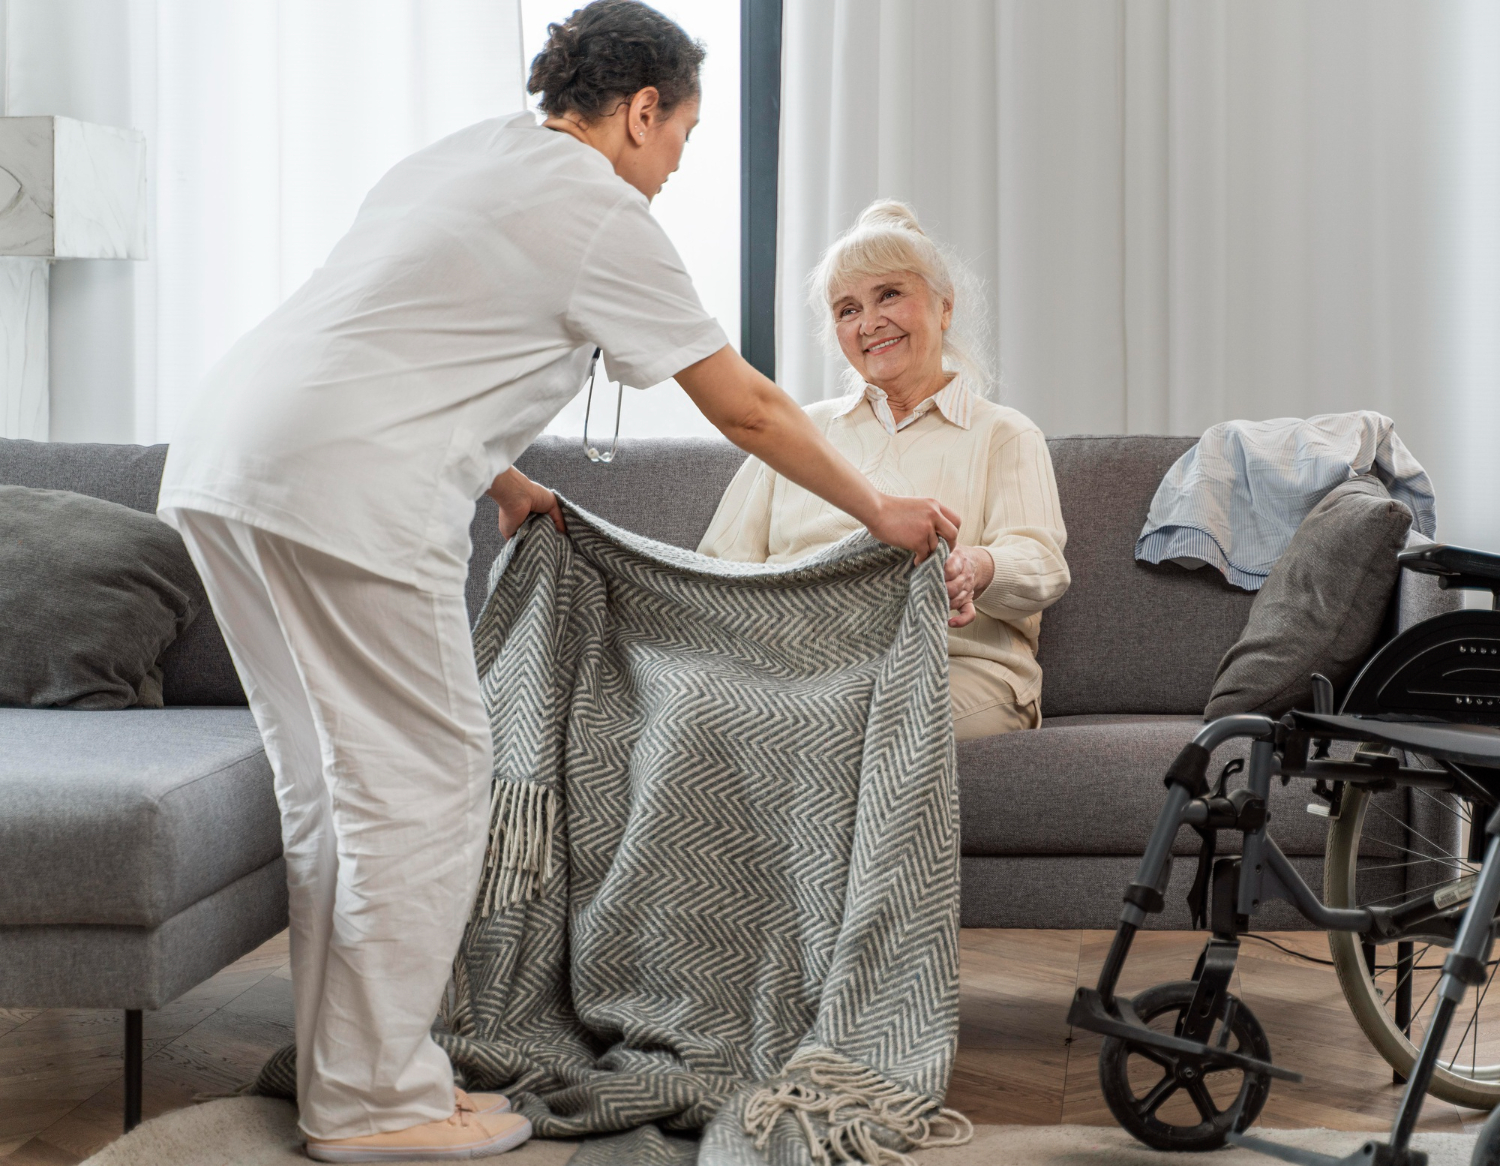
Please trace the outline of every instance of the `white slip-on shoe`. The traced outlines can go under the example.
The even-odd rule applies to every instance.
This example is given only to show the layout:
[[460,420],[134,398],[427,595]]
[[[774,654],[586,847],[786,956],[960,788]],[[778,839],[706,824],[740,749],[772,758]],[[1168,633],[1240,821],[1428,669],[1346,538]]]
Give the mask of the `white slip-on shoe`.
[[533,1129],[526,1118],[512,1113],[486,1114],[457,1107],[453,1115],[444,1120],[424,1123],[396,1131],[344,1139],[308,1139],[306,1145],[307,1156],[321,1162],[441,1161],[486,1158],[509,1151],[530,1138]]
[[501,1094],[484,1092],[470,1093],[455,1087],[455,1101],[458,1108],[465,1108],[478,1113],[506,1113],[512,1109],[508,1098]]

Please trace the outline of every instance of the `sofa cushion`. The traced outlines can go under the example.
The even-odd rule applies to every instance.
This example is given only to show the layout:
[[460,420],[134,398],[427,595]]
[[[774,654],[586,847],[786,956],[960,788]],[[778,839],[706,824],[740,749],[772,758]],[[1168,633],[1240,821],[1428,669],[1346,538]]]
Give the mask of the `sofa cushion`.
[[[615,460],[608,464],[592,464],[582,452],[580,439],[545,436],[538,438],[516,463],[519,470],[590,512],[635,533],[687,549],[696,548],[716,509],[721,495],[747,455],[726,441],[682,438],[620,440]],[[466,593],[472,620],[477,615],[486,593],[489,569],[501,547],[496,506],[489,498],[480,498],[471,530],[473,550]]]
[[153,516],[107,501],[72,492],[0,484],[0,704],[97,710],[162,706],[161,654],[206,604],[193,594],[199,579],[179,534]]
[[[78,443],[55,443],[0,439],[0,483],[77,492],[154,514],[167,447]],[[244,705],[245,698],[230,657],[199,581],[194,580],[193,597],[200,613],[167,650],[161,660],[164,703],[168,705]]]
[[1207,719],[1248,711],[1277,717],[1295,708],[1312,708],[1312,673],[1322,673],[1341,691],[1366,659],[1381,630],[1400,569],[1397,556],[1405,544],[1413,516],[1405,505],[1392,499],[1378,479],[1367,475],[1346,481],[1328,493],[1307,514],[1255,598],[1244,633],[1223,657],[1205,713]]
[[281,852],[280,826],[270,767],[248,708],[99,711],[0,709],[0,924],[105,924],[151,927],[275,859]]
[[[1162,777],[1173,759],[1204,725],[1200,716],[1094,715],[1045,719],[1041,728],[959,743],[957,750],[963,854],[970,856],[1035,855],[1039,854],[1140,856],[1166,795]],[[1305,779],[1284,786],[1275,778],[1270,797],[1272,835],[1288,855],[1322,855],[1329,819],[1308,814],[1305,807],[1315,800]],[[1396,790],[1378,796],[1391,815],[1367,814],[1367,831],[1382,830],[1393,847],[1408,791]],[[1210,778],[1232,757],[1248,757],[1248,743],[1236,740],[1216,751]],[[1175,854],[1196,854],[1199,836],[1185,828],[1177,835]],[[1219,853],[1237,853],[1240,835],[1226,830],[1219,836]],[[1395,849],[1375,850],[1362,844],[1362,854],[1396,854]],[[1245,781],[1243,774],[1233,779],[1230,789]]]
[[1068,539],[1065,552],[1073,581],[1067,593],[1042,615],[1039,658],[1043,671],[1042,710],[1044,717],[1084,714],[1198,714],[1207,702],[1217,663],[1244,627],[1254,595],[1230,586],[1217,571],[1140,563],[1134,559],[1134,547],[1161,477],[1194,442],[1195,438],[1122,436],[1118,437],[1062,437],[1049,440]]

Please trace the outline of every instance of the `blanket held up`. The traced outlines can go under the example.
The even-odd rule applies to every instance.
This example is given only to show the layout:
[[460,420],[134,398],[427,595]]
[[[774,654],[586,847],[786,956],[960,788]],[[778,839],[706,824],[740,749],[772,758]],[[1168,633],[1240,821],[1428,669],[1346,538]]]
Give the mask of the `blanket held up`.
[[[947,602],[940,553],[913,569],[908,555],[861,534],[789,567],[715,561],[631,535],[564,502],[567,537],[534,518],[508,544],[492,570],[490,594],[473,634],[495,745],[491,846],[473,916],[455,964],[456,994],[438,1038],[470,1090],[504,1090],[542,1137],[586,1137],[575,1166],[679,1164],[817,1166],[839,1162],[902,1163],[905,1149],[967,1141],[969,1122],[942,1106],[957,1039],[959,825],[946,651]],[[272,1064],[260,1084],[289,1086],[288,1064]]]

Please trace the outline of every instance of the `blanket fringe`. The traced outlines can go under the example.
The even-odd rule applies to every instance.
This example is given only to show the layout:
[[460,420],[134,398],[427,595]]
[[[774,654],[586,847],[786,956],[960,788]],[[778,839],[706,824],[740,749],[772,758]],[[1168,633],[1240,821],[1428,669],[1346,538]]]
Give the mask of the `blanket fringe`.
[[[742,1127],[759,1151],[765,1149],[774,1126],[783,1113],[789,1113],[798,1121],[816,1166],[830,1166],[834,1163],[863,1163],[867,1166],[916,1166],[914,1159],[875,1140],[876,1132],[886,1132],[905,1142],[908,1149],[965,1145],[973,1136],[971,1121],[956,1110],[941,1107],[929,1096],[905,1090],[874,1071],[825,1049],[797,1055],[787,1064],[784,1074],[798,1073],[800,1080],[784,1080],[757,1089],[746,1101]],[[815,1116],[823,1119],[827,1130],[819,1135],[812,1123]]]
[[497,780],[494,784],[490,809],[489,845],[473,913],[474,918],[486,917],[502,909],[537,897],[553,870],[553,839],[556,810],[554,792],[549,788],[532,781]]

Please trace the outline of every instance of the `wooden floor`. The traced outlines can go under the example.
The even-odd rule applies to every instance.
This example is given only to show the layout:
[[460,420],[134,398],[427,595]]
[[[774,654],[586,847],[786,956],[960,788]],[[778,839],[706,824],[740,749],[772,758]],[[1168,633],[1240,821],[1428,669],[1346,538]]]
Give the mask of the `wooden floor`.
[[[1114,1124],[1100,1096],[1097,1078],[1098,1037],[1071,1032],[1064,1019],[1075,985],[1093,982],[1110,940],[1106,932],[968,930],[964,932],[960,1049],[948,1100],[977,1122]],[[73,1166],[106,1144],[120,1132],[122,1013],[0,1010],[0,1162],[7,1166]],[[1306,1084],[1274,1083],[1261,1122],[1270,1126],[1378,1129],[1387,1126],[1399,1096],[1388,1069],[1366,1042],[1346,1009],[1331,969],[1306,964],[1263,944],[1243,943],[1234,988],[1267,1028],[1276,1061],[1306,1074]],[[291,1000],[285,935],[278,937],[169,1006],[146,1016],[145,1112],[151,1116],[238,1088],[253,1077],[266,1055],[291,1039]],[[1131,994],[1162,980],[1189,978],[1203,934],[1145,933],[1139,936],[1120,989]],[[1429,1098],[1423,1112],[1422,1128],[1453,1131],[1476,1128],[1483,1115]],[[1310,955],[1328,956],[1321,935],[1299,933],[1274,937]]]

